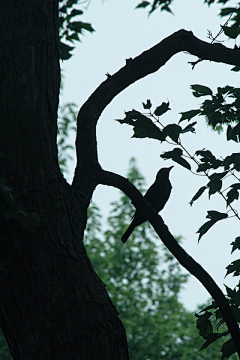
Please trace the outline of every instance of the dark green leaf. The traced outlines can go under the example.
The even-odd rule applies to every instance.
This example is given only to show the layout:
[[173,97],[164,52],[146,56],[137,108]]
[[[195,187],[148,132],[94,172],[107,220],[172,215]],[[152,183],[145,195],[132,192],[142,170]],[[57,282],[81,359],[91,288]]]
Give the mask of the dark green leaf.
[[234,166],[233,168],[238,171],[240,171],[240,153],[234,153],[230,155],[225,158],[223,162],[224,167],[227,171],[229,169],[231,164],[235,165]]
[[231,253],[233,253],[236,249],[239,250],[240,250],[240,236],[236,238],[235,239],[231,244],[232,245],[232,249]]
[[206,339],[207,339],[205,343],[202,346],[199,351],[203,351],[201,350],[205,349],[211,344],[220,338],[226,335],[225,331],[224,333],[217,333],[207,334],[205,338]]
[[232,7],[227,7],[229,8],[225,8],[221,9],[220,14],[221,17],[226,16],[230,14],[231,14],[236,11],[236,9]]
[[73,9],[70,14],[71,17],[79,15],[82,15],[83,13],[83,11],[82,10],[74,9]]
[[67,7],[71,8],[69,7],[71,7],[79,1],[77,0],[67,0]]
[[164,159],[171,159],[182,166],[190,170],[191,170],[191,166],[190,165],[182,156],[183,153],[181,149],[180,148],[176,148],[171,151],[167,152],[166,152],[159,156],[162,157]]
[[147,117],[139,112],[135,110],[131,110],[133,111],[126,112],[125,115],[126,115],[124,119],[117,119],[118,122],[122,124],[127,124],[133,126],[134,133],[133,137],[142,138],[148,137],[162,141],[165,139],[165,138],[161,130]]
[[67,13],[67,6],[63,6],[59,8],[59,13]]
[[182,121],[186,120],[190,121],[189,120],[202,112],[200,111],[202,110],[197,109],[191,110],[184,112],[179,113],[182,115],[179,121],[179,123]]
[[90,31],[88,32],[93,32],[94,30],[91,25],[90,23],[80,22],[82,21],[78,21],[76,22],[71,22],[69,25],[69,29],[70,29],[79,33],[83,32],[81,31],[83,30]]
[[222,26],[223,32],[224,30],[225,35],[233,39],[236,39],[239,34],[240,34],[240,30],[239,26],[234,26],[234,25],[230,27],[226,26]]
[[206,339],[208,335],[213,333],[213,328],[210,320],[209,320],[213,313],[206,311],[203,314],[199,315],[200,314],[195,314],[196,318],[197,316],[196,326],[199,331],[199,335]]
[[182,131],[182,133],[190,132],[195,133],[195,127],[194,127],[197,123],[198,122],[194,122],[192,123],[191,123],[185,127]]
[[163,12],[164,10],[172,14],[172,11],[171,10],[167,4],[166,4],[162,6],[161,9]]
[[78,33],[75,32],[75,33],[70,34],[72,35],[66,36],[66,40],[67,40],[73,43],[75,41],[80,41],[78,34]]
[[194,201],[196,201],[203,193],[207,188],[206,186],[202,186],[193,197],[190,202],[189,204],[192,206]]
[[233,136],[232,129],[233,131],[233,129],[231,125],[228,125],[227,130],[227,134],[226,132],[227,139],[228,141],[232,140],[238,143],[239,141],[239,139],[237,135]]
[[169,102],[165,103],[167,102],[163,102],[162,104],[155,109],[154,113],[156,116],[160,116],[164,114],[166,112],[170,110],[169,106]]
[[193,93],[193,94],[195,97],[199,97],[203,96],[212,95],[212,90],[206,86],[201,85],[197,84],[193,85],[191,85],[191,89],[194,90]]
[[232,273],[233,273],[233,276],[239,276],[240,274],[240,261],[239,259],[234,261],[231,264],[226,267],[227,271],[226,276]]
[[239,139],[240,133],[240,123],[237,124],[237,125],[232,128],[230,133],[230,137],[233,138],[237,136],[238,136],[238,140]]
[[227,295],[233,299],[235,297],[236,293],[236,289],[232,289],[225,285],[224,285],[226,289]]
[[238,183],[234,184],[232,184],[231,187],[232,189],[228,191],[227,196],[226,194],[227,200],[227,206],[233,202],[234,200],[238,200],[239,196],[240,184]]
[[145,109],[150,109],[152,106],[152,104],[150,100],[148,99],[146,103],[142,102],[144,110]]
[[236,66],[232,68],[231,71],[238,72],[240,71],[240,66]]
[[220,359],[224,360],[222,359],[227,359],[236,352],[236,349],[233,342],[232,338],[231,338],[222,345],[221,350],[222,354],[222,358]]
[[143,1],[137,5],[136,8],[144,8],[148,6],[149,5],[150,5],[149,1]]
[[222,181],[220,180],[229,172],[223,172],[221,173],[215,173],[210,176],[209,175],[210,180],[207,184],[207,185],[209,189],[209,197],[213,194],[221,190],[222,185]]
[[173,141],[177,143],[179,139],[179,135],[182,131],[182,129],[179,125],[175,124],[170,124],[166,126],[165,126],[163,130],[162,130],[165,137],[169,136]]
[[208,211],[208,215],[205,217],[210,219],[210,221],[208,221],[201,226],[197,232],[199,235],[198,242],[204,234],[217,222],[228,217],[228,214],[224,213],[221,213],[214,210],[211,211]]
[[66,60],[70,58],[73,55],[69,53],[75,48],[73,47],[68,45],[62,42],[61,41],[59,45],[60,51],[60,57],[62,60]]

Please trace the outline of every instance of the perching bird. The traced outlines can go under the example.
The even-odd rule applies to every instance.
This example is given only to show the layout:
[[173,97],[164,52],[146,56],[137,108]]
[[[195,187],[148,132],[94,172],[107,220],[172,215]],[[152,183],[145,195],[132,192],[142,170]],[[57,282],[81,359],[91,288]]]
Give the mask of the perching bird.
[[[170,171],[173,167],[173,166],[167,168],[163,168],[158,171],[155,181],[147,191],[144,197],[156,210],[159,213],[164,207],[169,198],[171,191],[172,187],[169,179],[169,175]],[[133,216],[132,220],[128,228],[121,238],[121,242],[125,243],[129,237],[136,227],[146,221],[147,217],[137,210]]]

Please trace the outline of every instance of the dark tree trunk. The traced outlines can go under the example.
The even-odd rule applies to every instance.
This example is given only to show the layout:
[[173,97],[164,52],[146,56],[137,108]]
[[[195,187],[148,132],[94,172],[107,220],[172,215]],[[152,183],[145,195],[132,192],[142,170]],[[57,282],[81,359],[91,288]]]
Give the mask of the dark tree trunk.
[[[186,51],[200,58],[240,66],[239,51],[219,44],[208,44],[198,39],[190,32],[179,30],[131,61],[127,61],[125,66],[101,84],[82,107],[78,115],[77,150],[77,164],[73,185],[69,186],[61,175],[58,164],[56,139],[57,131],[57,114],[60,78],[58,44],[58,0],[1,0],[0,5],[0,184],[6,181],[14,190],[14,199],[29,212],[39,213],[41,222],[34,233],[23,228],[23,224],[5,213],[0,215],[0,261],[7,262],[7,272],[0,271],[0,325],[6,337],[15,360],[49,360],[128,359],[127,345],[125,331],[103,285],[91,266],[82,242],[86,221],[87,208],[97,183],[115,186],[127,192],[139,210],[144,210],[143,198],[136,202],[129,188],[130,184],[116,175],[101,170],[97,157],[96,136],[96,125],[101,113],[114,97],[135,81],[156,71],[178,52]],[[163,241],[178,260],[204,284],[221,308],[239,354],[239,329],[228,303],[219,289],[212,291],[212,279],[205,280],[205,273],[198,277],[199,267],[177,245],[174,239],[159,221],[154,211],[149,219]],[[0,211],[4,202],[0,193]],[[225,311],[225,302],[229,309]]]
[[0,272],[0,325],[7,339],[13,358],[21,360],[44,359],[49,360],[128,359],[125,331],[102,283],[95,273],[88,258],[82,242],[83,234],[86,223],[86,211],[95,185],[94,180],[87,188],[81,187],[77,190],[67,184],[61,174],[58,166],[56,141],[57,129],[57,113],[60,77],[58,46],[58,0],[2,0],[0,7],[0,174],[13,187],[16,200],[29,212],[38,212],[42,224],[37,227],[35,233],[23,228],[19,221],[0,216],[0,260],[7,261],[7,273]]

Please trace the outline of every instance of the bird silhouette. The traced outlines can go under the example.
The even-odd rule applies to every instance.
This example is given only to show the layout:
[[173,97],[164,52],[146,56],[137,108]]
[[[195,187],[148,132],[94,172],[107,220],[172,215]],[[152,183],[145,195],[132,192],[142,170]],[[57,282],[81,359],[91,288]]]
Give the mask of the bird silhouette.
[[[169,198],[171,191],[172,187],[169,178],[169,174],[173,166],[166,168],[161,168],[157,173],[155,181],[150,187],[147,191],[144,197],[155,209],[159,213],[164,207]],[[124,244],[137,226],[141,224],[147,220],[147,216],[143,214],[137,209],[134,215],[133,214],[132,220],[129,226],[126,231],[123,235],[121,240]]]

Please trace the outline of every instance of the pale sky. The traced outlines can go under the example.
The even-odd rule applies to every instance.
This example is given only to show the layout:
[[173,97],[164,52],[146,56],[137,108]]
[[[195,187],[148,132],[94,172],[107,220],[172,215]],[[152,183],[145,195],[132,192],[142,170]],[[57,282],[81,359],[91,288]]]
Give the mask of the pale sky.
[[[207,210],[227,211],[221,197],[215,194],[209,202],[207,192],[190,208],[189,202],[200,186],[206,185],[207,181],[204,177],[196,176],[180,166],[169,161],[162,161],[160,154],[171,149],[171,147],[151,139],[131,139],[133,132],[131,127],[112,121],[124,117],[124,111],[135,109],[142,112],[142,102],[150,98],[154,106],[158,106],[164,101],[170,101],[171,110],[160,120],[165,124],[177,122],[180,118],[180,112],[197,108],[203,98],[193,98],[189,85],[198,84],[209,86],[214,92],[220,86],[230,85],[239,87],[239,73],[230,71],[231,66],[206,61],[199,63],[193,71],[187,61],[197,60],[192,56],[182,53],[176,55],[163,67],[157,72],[137,82],[115,98],[102,114],[97,129],[98,148],[100,163],[104,169],[125,175],[128,168],[129,159],[133,156],[137,158],[139,168],[150,187],[160,167],[175,165],[171,173],[171,180],[173,189],[169,202],[161,214],[171,233],[183,237],[182,245],[211,275],[222,289],[224,282],[229,286],[237,281],[229,276],[224,280],[226,266],[236,258],[238,254],[231,255],[230,243],[239,235],[239,223],[234,217],[218,223],[202,238],[198,245],[196,232],[205,221]],[[81,20],[92,23],[96,32],[82,37],[82,43],[77,45],[72,58],[61,65],[64,70],[64,88],[60,103],[74,102],[80,107],[98,85],[106,79],[105,73],[112,74],[125,65],[125,59],[136,56],[157,43],[170,34],[182,28],[193,31],[194,35],[205,41],[209,41],[207,37],[207,28],[216,36],[224,20],[218,16],[219,6],[207,7],[202,0],[174,0],[172,8],[174,15],[157,11],[148,17],[146,10],[133,10],[140,0],[107,0],[103,3],[99,0],[91,3]],[[182,138],[182,144],[193,154],[196,150],[207,148],[216,156],[225,156],[233,152],[239,152],[239,145],[233,142],[226,142],[224,134],[219,136],[206,127],[204,117],[198,117],[197,135],[187,134]],[[182,294],[182,300],[188,309],[193,310],[210,296],[199,282],[192,277]],[[117,198],[119,191],[108,187],[99,186],[95,192],[93,199],[106,217],[109,209],[109,203]],[[226,41],[225,46],[234,47],[234,41]],[[234,201],[233,206],[239,210],[239,205]],[[236,5],[235,0],[226,5]],[[73,172],[74,163],[70,168]]]

